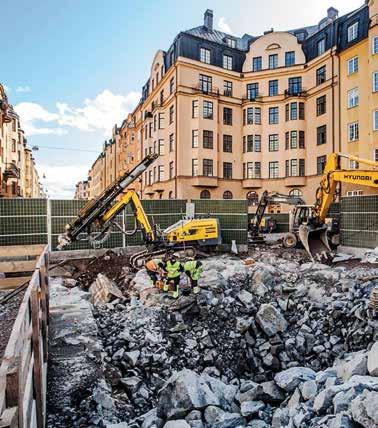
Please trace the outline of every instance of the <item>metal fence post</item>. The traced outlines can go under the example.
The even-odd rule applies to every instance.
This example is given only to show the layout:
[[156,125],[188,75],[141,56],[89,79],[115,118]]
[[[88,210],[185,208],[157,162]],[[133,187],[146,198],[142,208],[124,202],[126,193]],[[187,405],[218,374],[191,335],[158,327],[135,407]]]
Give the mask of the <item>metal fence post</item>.
[[52,236],[51,217],[51,201],[48,197],[47,202],[47,209],[46,213],[47,219],[46,224],[47,222],[47,233],[48,245],[48,249],[51,253],[52,249]]
[[[122,228],[123,232],[124,232],[125,232],[126,222],[125,215],[126,217],[126,210],[123,210],[122,213]],[[122,245],[124,249],[126,246],[126,238],[125,233],[122,234]]]

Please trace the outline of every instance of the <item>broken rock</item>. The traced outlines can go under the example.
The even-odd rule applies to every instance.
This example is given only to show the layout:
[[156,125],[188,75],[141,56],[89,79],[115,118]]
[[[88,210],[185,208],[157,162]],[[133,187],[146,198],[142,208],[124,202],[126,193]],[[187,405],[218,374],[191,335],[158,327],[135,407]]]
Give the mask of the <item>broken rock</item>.
[[378,341],[376,341],[368,353],[367,366],[368,371],[371,376],[378,376]]
[[270,304],[262,304],[259,309],[256,316],[256,320],[260,326],[263,331],[269,336],[273,336],[279,332],[285,331],[287,327],[287,323],[285,319],[281,313],[274,306]]
[[316,373],[312,369],[304,367],[293,367],[278,373],[275,375],[274,379],[278,386],[288,392],[293,392],[296,387],[300,384],[306,381],[315,379]]
[[377,405],[378,401],[378,392],[374,392],[366,390],[364,392],[353,400],[351,404],[351,409],[353,417],[353,420],[357,422],[366,428],[376,428],[378,425],[378,409]]
[[236,413],[231,413],[223,411],[220,407],[210,406],[206,408],[204,413],[205,419],[209,427],[216,428],[234,428],[242,426],[245,426],[245,422],[243,418],[240,414]]

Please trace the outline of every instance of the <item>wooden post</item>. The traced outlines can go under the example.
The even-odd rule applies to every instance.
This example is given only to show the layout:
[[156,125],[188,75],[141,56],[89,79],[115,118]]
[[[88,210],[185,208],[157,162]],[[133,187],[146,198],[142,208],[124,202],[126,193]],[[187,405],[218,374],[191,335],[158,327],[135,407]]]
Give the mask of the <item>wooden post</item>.
[[45,426],[45,420],[43,398],[43,382],[42,378],[43,356],[41,351],[40,334],[40,311],[38,291],[38,282],[32,284],[31,297],[32,334],[32,339],[34,359],[33,372],[33,380],[34,394],[36,405],[37,427],[42,428]]
[[47,362],[48,355],[47,342],[47,319],[48,317],[46,301],[47,301],[47,291],[46,276],[47,278],[46,271],[46,266],[42,265],[39,270],[39,278],[41,290],[41,307],[42,311],[41,330],[42,335],[43,355],[43,363]]

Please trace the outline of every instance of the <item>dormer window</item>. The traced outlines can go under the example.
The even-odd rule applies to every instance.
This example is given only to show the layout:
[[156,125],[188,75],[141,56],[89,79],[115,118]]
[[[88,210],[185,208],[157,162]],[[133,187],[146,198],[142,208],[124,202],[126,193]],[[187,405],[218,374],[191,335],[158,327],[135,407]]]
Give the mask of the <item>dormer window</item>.
[[320,39],[317,43],[317,47],[318,55],[320,55],[324,53],[325,51],[325,38]]
[[306,33],[304,32],[298,32],[297,34],[296,32],[296,36],[298,40],[299,41],[304,41],[306,36]]
[[211,51],[209,49],[201,48],[200,49],[200,61],[204,63],[210,64],[211,62]]
[[232,38],[228,37],[226,39],[226,43],[229,47],[234,48],[236,48],[236,40]]
[[234,69],[233,68],[233,60],[232,56],[227,55],[223,55],[223,68],[230,70]]
[[348,34],[348,42],[350,42],[354,40],[358,37],[358,22],[355,22],[355,23],[347,27],[349,28],[347,30]]

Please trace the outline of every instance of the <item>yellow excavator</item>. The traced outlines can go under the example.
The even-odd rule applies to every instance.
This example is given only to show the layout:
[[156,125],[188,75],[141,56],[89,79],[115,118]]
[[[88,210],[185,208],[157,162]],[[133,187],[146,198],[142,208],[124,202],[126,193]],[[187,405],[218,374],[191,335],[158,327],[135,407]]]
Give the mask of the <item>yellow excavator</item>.
[[[147,257],[163,254],[167,251],[184,251],[185,255],[194,257],[198,248],[214,247],[222,242],[219,221],[215,218],[192,218],[180,220],[163,231],[156,225],[151,224],[139,198],[135,190],[124,190],[131,184],[157,159],[158,154],[150,154],[129,172],[125,172],[122,176],[104,190],[102,194],[87,203],[80,211],[76,218],[66,225],[64,233],[59,236],[57,249],[61,249],[75,241],[88,240],[94,245],[104,243],[109,236],[113,226],[117,228],[123,233],[128,236],[135,234],[140,228],[147,249],[132,256],[130,262],[132,266],[136,268],[141,266]],[[115,220],[118,214],[122,212],[130,204],[136,221],[135,230],[127,232],[122,229]]]
[[[339,183],[348,183],[361,186],[368,186],[378,188],[378,170],[342,169],[340,160],[345,159],[376,168],[378,168],[378,162],[359,158],[351,155],[346,155],[337,153],[333,153],[328,156],[321,181],[316,193],[316,200],[314,206],[296,206],[293,213],[292,222],[297,225],[299,239],[312,259],[322,254],[331,252],[327,236],[327,226],[326,221],[329,208],[335,197]],[[293,243],[296,239],[296,233],[292,237]]]

